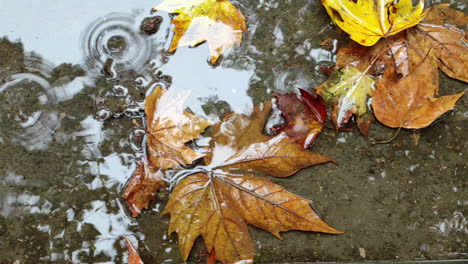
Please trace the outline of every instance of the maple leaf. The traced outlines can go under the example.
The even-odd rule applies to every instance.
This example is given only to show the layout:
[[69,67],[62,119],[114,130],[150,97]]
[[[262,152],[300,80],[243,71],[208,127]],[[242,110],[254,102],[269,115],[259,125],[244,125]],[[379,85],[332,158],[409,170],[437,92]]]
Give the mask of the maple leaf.
[[242,39],[242,33],[246,31],[245,18],[239,10],[227,0],[166,0],[152,10],[160,10],[180,14],[170,23],[174,24],[174,36],[169,51],[174,52],[178,47],[185,46],[195,46],[206,41],[208,45],[211,56],[211,63],[215,64],[218,59],[223,52],[231,48],[235,44],[240,44]]
[[247,228],[248,224],[267,230],[280,239],[280,232],[291,230],[303,230],[337,234],[341,232],[334,229],[321,220],[310,206],[311,201],[291,193],[266,179],[249,175],[254,171],[266,173],[278,177],[286,177],[305,167],[332,160],[304,149],[283,132],[273,138],[262,134],[264,123],[271,110],[271,102],[256,106],[250,118],[239,114],[229,114],[224,120],[213,127],[212,154],[205,157],[207,166],[199,169],[195,168],[193,173],[182,180],[175,188],[163,213],[171,215],[170,220],[169,233],[176,232],[178,235],[180,251],[184,260],[188,258],[194,242],[198,236],[202,236],[209,252],[216,251],[215,258],[224,263],[253,263],[254,250],[252,240]]
[[411,66],[416,67],[431,50],[432,55],[436,57],[437,66],[445,73],[449,76],[453,78],[468,82],[468,47],[467,43],[468,39],[465,31],[456,27],[457,26],[467,27],[468,23],[468,17],[462,12],[449,8],[449,4],[442,4],[429,9],[427,18],[415,27],[408,30],[407,36],[408,46],[410,49],[409,54],[414,62]]
[[372,46],[381,38],[396,34],[419,23],[424,17],[424,0],[413,6],[412,0],[402,0],[398,1],[388,0],[358,0],[354,1],[344,0],[322,0],[322,3],[335,24],[348,33],[353,40],[364,46]]
[[280,132],[284,131],[290,138],[296,138],[299,144],[305,149],[311,146],[322,130],[326,121],[327,115],[325,102],[321,96],[316,94],[311,94],[304,90],[298,89],[301,95],[300,99],[295,93],[283,94],[277,94],[276,96],[277,102],[276,103],[278,107],[282,112],[283,117],[285,118],[286,124],[280,126],[276,126],[272,129],[276,132]]
[[145,111],[147,118],[147,128],[148,138],[147,138],[149,162],[151,166],[162,169],[178,168],[182,165],[191,164],[196,160],[201,158],[205,155],[197,152],[185,144],[195,139],[208,127],[211,126],[211,122],[199,116],[183,110],[183,104],[189,93],[182,93],[177,97],[171,92],[157,86],[150,95],[146,98],[145,107]]
[[131,242],[127,237],[123,236],[121,238],[125,240],[128,250],[129,255],[128,258],[128,264],[144,264],[137,252],[133,246]]
[[421,63],[416,67],[404,78],[399,81],[396,77],[394,67],[387,68],[382,77],[377,84],[377,89],[373,94],[373,98],[372,105],[375,115],[380,122],[390,127],[399,128],[419,129],[428,126],[440,116],[453,108],[456,102],[463,96],[464,92],[458,94],[437,98],[433,97],[438,89],[438,71],[434,64],[436,63],[430,52]]
[[[373,107],[380,105],[375,113],[381,122],[392,127],[419,128],[427,126],[438,117],[453,107],[450,103],[442,104],[443,100],[433,98],[434,94],[438,94],[438,67],[451,77],[464,81],[468,81],[468,47],[466,43],[466,32],[454,26],[465,26],[468,21],[468,17],[461,12],[449,8],[447,4],[441,4],[428,10],[424,21],[415,26],[379,42],[371,47],[366,47],[353,43],[338,51],[337,58],[337,68],[353,66],[362,71],[365,69],[378,77],[379,87],[378,100],[373,103]],[[421,109],[411,114],[415,119],[413,125],[410,117],[406,116],[401,112],[409,111],[413,108],[418,108],[419,100],[429,100],[425,105],[437,106],[436,102],[441,103],[441,108],[428,111]],[[397,98],[405,95],[403,90],[399,92],[390,88],[392,85],[412,87],[416,91],[421,91],[416,95],[409,93],[407,98]],[[423,76],[419,67],[424,67],[426,79],[418,79],[413,76]],[[411,81],[417,81],[419,85],[411,85]],[[384,118],[382,110],[387,114],[388,118]],[[381,100],[385,101],[385,112]],[[401,109],[397,107],[400,102],[402,104]],[[455,94],[451,102],[455,103]],[[381,52],[387,48],[386,54]],[[371,58],[377,57],[376,62]],[[391,102],[395,97],[397,97],[396,101]],[[410,101],[410,97],[416,101]],[[329,98],[324,95],[325,99]],[[422,87],[426,87],[425,91]]]
[[147,138],[148,156],[142,159],[135,170],[122,195],[130,209],[133,217],[138,216],[144,208],[148,208],[150,202],[155,199],[157,191],[166,187],[163,170],[178,168],[183,165],[187,165],[192,163],[196,160],[202,158],[204,154],[199,153],[185,145],[186,143],[197,138],[211,123],[205,119],[183,110],[182,106],[185,99],[186,95],[176,97],[170,92],[157,85],[147,98],[145,104],[145,111],[147,119]]
[[[368,111],[367,102],[374,89],[374,80],[371,76],[367,74],[367,69],[363,72],[352,66],[349,66],[345,68],[339,69],[321,86],[317,90],[318,93],[324,96],[325,100],[333,104],[333,109],[331,117],[333,122],[338,129],[348,122],[352,115],[356,115],[358,120],[358,124],[362,123],[361,119]],[[365,129],[361,129],[364,135],[368,135]]]

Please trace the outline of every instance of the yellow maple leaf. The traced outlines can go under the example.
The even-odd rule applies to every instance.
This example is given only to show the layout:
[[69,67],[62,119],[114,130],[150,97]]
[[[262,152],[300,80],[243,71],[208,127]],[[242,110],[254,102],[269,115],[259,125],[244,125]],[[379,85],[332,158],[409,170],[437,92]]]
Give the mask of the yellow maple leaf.
[[169,51],[174,52],[178,47],[185,46],[195,46],[206,41],[208,46],[211,57],[211,63],[214,64],[225,50],[229,49],[235,44],[240,44],[242,37],[242,33],[246,31],[245,18],[239,10],[227,0],[166,0],[152,10],[160,10],[180,14],[170,23],[174,24],[174,36]]
[[372,46],[382,37],[393,35],[417,24],[423,19],[425,12],[423,12],[424,4],[424,0],[420,0],[418,4],[413,5],[412,0],[402,0],[398,1],[390,0],[322,0],[322,3],[335,24],[348,33],[353,40],[364,46]]

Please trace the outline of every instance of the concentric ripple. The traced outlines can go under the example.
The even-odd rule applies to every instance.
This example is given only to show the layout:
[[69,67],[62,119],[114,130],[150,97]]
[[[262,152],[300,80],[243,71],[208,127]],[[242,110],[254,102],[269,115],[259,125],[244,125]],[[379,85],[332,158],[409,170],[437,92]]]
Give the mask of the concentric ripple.
[[5,78],[0,88],[0,137],[9,141],[19,143],[30,150],[35,149],[45,149],[51,140],[55,130],[60,126],[60,121],[59,116],[56,112],[52,111],[51,105],[55,103],[55,96],[51,92],[50,86],[46,79],[38,75],[30,73],[18,73]]
[[101,70],[105,67],[106,61],[113,60],[113,62],[119,65],[124,65],[125,68],[137,70],[142,68],[151,56],[151,48],[150,41],[139,33],[139,25],[131,14],[117,13],[112,13],[97,19],[90,24],[84,32],[82,39],[82,50],[84,54],[86,66],[90,68],[96,68]]

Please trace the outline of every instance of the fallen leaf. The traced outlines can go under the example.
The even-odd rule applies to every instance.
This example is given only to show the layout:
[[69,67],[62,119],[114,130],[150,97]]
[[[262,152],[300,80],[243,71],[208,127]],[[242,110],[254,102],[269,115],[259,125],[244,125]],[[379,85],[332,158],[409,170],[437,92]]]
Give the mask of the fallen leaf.
[[178,14],[176,18],[172,20],[174,35],[169,51],[174,52],[178,47],[185,46],[195,46],[206,41],[208,45],[211,56],[211,63],[215,64],[218,59],[223,52],[231,48],[235,44],[240,44],[242,39],[242,33],[246,31],[245,18],[239,10],[227,0],[166,0],[153,9],[154,11],[159,10]]
[[394,67],[387,68],[382,77],[377,84],[377,89],[373,94],[372,106],[376,117],[379,121],[389,127],[415,129],[423,128],[429,125],[442,115],[453,108],[457,100],[463,96],[464,92],[458,94],[436,98],[435,99],[434,95],[438,89],[439,81],[439,74],[433,57],[429,53],[421,63],[408,75],[399,81],[396,77]]
[[410,55],[414,63],[413,67],[416,67],[430,51],[432,55],[436,57],[437,66],[445,73],[449,76],[453,78],[468,82],[468,39],[465,31],[456,27],[458,25],[466,28],[468,24],[468,17],[462,12],[449,8],[449,4],[442,4],[434,7],[429,10],[426,19],[415,27],[408,30],[408,45],[410,48]]
[[185,177],[175,188],[163,213],[170,215],[169,233],[177,232],[179,241],[179,245],[183,260],[187,260],[194,242],[198,236],[202,236],[209,252],[215,251],[215,258],[224,263],[253,263],[254,251],[253,243],[247,227],[248,224],[267,230],[280,239],[280,232],[291,230],[302,230],[338,234],[343,232],[335,230],[322,221],[310,206],[311,201],[291,193],[266,179],[249,175],[254,171],[266,173],[278,177],[290,176],[300,169],[316,164],[332,160],[304,149],[284,133],[271,137],[263,135],[264,123],[271,111],[271,103],[264,103],[255,107],[251,117],[238,114],[229,114],[224,120],[213,127],[213,142],[211,146],[212,154],[206,157],[206,167],[193,169],[193,174]]
[[148,136],[147,140],[149,165],[156,168],[163,169],[177,168],[183,165],[191,164],[196,160],[201,158],[205,155],[197,152],[185,144],[195,139],[208,127],[212,125],[210,121],[189,112],[183,110],[183,104],[189,94],[187,93],[180,93],[177,97],[171,92],[157,86],[146,99],[145,106],[145,111],[147,118],[147,130]]
[[[371,76],[367,74],[367,70],[363,72],[352,66],[347,67],[342,69],[338,69],[324,84],[317,89],[317,92],[323,96],[327,102],[331,103],[333,106],[331,117],[333,122],[337,128],[341,128],[344,124],[348,122],[352,115],[356,115],[358,120],[362,118],[368,111],[367,103],[370,96],[372,96],[372,91],[374,90],[375,82]],[[367,134],[366,128],[365,130],[363,126],[363,134]]]
[[327,115],[325,102],[320,95],[308,93],[306,90],[298,89],[301,95],[300,99],[295,93],[281,94],[276,95],[278,109],[280,109],[287,124],[273,127],[274,132],[280,132],[284,131],[289,137],[297,139],[298,143],[305,149],[311,146],[321,132],[326,121]]
[[188,94],[180,94],[180,96],[176,96],[171,92],[157,86],[147,98],[145,104],[145,110],[147,121],[147,142],[148,154],[138,165],[126,187],[122,195],[130,209],[133,217],[138,216],[142,210],[148,208],[150,202],[155,199],[158,190],[165,188],[167,184],[164,178],[163,170],[178,168],[184,165],[192,164],[196,160],[201,158],[205,155],[197,152],[186,145],[186,143],[197,138],[211,123],[203,118],[183,110],[183,104]]
[[135,170],[122,195],[132,213],[132,217],[137,217],[141,212],[144,209],[148,208],[150,202],[155,199],[157,192],[161,189],[165,188],[167,184],[166,181],[163,180],[164,176],[162,171],[149,167],[146,161],[142,159]]
[[133,246],[131,242],[127,237],[124,236],[120,237],[125,240],[128,250],[129,255],[128,258],[128,264],[143,264],[143,262],[137,252]]
[[381,38],[396,34],[419,23],[424,18],[424,1],[422,0],[413,6],[412,0],[402,0],[398,1],[388,0],[322,0],[322,3],[335,24],[348,33],[353,40],[364,46],[372,46]]

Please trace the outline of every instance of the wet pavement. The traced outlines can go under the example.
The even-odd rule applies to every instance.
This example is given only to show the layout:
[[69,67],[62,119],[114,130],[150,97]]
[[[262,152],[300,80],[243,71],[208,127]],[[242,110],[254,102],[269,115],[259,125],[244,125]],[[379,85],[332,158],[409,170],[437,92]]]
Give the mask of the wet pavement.
[[[329,36],[345,45],[346,39],[333,25],[318,0],[264,0],[235,2],[247,19],[248,29],[241,46],[224,55],[218,67],[210,65],[206,43],[195,48],[180,47],[175,54],[166,53],[171,37],[170,16],[165,12],[148,13],[160,1],[109,1],[90,2],[45,0],[39,1],[3,1],[0,6],[0,69],[0,263],[123,263],[127,256],[124,242],[118,238],[125,234],[137,245],[145,263],[181,263],[175,235],[167,236],[168,216],[159,216],[167,200],[166,195],[138,218],[133,219],[120,195],[143,152],[142,141],[144,131],[132,123],[142,121],[144,99],[150,89],[159,84],[176,92],[190,93],[186,105],[192,112],[216,122],[228,111],[248,113],[254,104],[270,99],[273,91],[286,92],[298,88],[309,89],[322,83],[327,76],[318,69],[333,65],[334,53],[318,45]],[[256,263],[300,263],[320,261],[392,261],[453,260],[468,261],[467,179],[468,115],[468,99],[464,95],[455,109],[432,126],[419,131],[403,131],[389,144],[372,144],[357,132],[338,132],[327,128],[312,149],[335,159],[339,165],[325,164],[302,170],[291,178],[271,179],[294,193],[314,200],[313,206],[328,224],[347,233],[340,236],[294,231],[284,233],[282,242],[263,230],[250,228],[257,252]],[[466,84],[448,78],[441,73],[441,95],[452,94],[466,90]],[[151,36],[141,32],[140,25],[144,18],[158,15],[164,18],[158,32]],[[389,138],[397,131],[375,123],[369,136],[374,139]],[[194,263],[204,263],[204,248],[201,240],[196,243],[189,260]],[[454,1],[453,7],[467,12],[465,1]],[[413,140],[419,137],[418,146]]]

